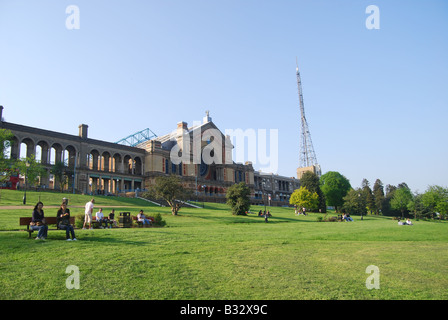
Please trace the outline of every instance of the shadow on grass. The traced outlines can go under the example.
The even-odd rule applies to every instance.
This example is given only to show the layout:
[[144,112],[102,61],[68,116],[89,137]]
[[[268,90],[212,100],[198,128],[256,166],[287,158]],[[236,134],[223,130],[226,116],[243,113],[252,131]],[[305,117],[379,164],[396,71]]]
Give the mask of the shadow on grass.
[[[137,245],[141,245],[150,243],[150,241],[145,241],[131,240],[118,238],[110,237],[106,237],[86,236],[80,236],[82,237],[77,237],[78,241],[85,243],[86,242],[94,242],[112,244],[118,244]],[[65,235],[64,237],[60,237],[51,239],[52,240],[60,240],[65,241]]]

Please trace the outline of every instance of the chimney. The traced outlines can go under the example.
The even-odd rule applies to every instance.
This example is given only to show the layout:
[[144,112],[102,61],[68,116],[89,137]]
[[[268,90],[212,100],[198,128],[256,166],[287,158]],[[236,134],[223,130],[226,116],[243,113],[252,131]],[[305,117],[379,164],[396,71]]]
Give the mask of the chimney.
[[3,122],[3,120],[2,113],[4,108],[2,108],[4,107],[0,105],[0,121]]
[[186,130],[188,133],[188,125],[187,123],[182,121],[177,124],[177,135],[178,137],[183,135]]
[[180,121],[177,125],[178,130],[179,129],[183,129],[188,130],[188,125],[187,123],[182,121],[181,123]]
[[82,125],[79,125],[79,137],[80,137],[85,140],[87,140],[88,134],[88,125],[84,124],[80,124]]

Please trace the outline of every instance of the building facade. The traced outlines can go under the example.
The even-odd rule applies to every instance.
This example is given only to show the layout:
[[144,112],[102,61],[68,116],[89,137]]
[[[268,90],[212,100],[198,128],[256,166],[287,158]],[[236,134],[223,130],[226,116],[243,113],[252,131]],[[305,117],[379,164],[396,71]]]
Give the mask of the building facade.
[[[40,187],[46,189],[60,189],[58,183],[52,178],[51,169],[58,162],[63,162],[73,173],[64,189],[84,194],[118,194],[147,189],[154,184],[156,177],[173,174],[179,176],[185,188],[192,190],[197,201],[225,202],[226,189],[235,183],[244,182],[251,189],[252,205],[288,205],[291,193],[301,185],[298,179],[255,171],[251,162],[235,163],[232,159],[232,145],[229,137],[224,135],[215,125],[207,112],[202,122],[191,127],[185,122],[179,122],[171,133],[142,142],[133,147],[89,138],[87,124],[80,124],[78,136],[1,121],[0,128],[11,130],[14,137],[12,146],[9,152],[11,158],[18,159],[33,156],[44,166],[48,174],[40,180]],[[0,118],[2,119],[3,107],[0,105]]]

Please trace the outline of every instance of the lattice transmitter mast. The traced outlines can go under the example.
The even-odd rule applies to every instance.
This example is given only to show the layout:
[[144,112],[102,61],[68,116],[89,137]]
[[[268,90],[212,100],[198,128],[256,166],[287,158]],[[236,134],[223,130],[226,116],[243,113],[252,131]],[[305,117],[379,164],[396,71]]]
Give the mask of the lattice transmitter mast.
[[305,114],[303,99],[303,95],[300,74],[296,57],[296,72],[298,89],[299,99],[299,103],[301,115],[301,131],[300,146],[299,163],[299,167],[297,171],[298,178],[300,179],[304,172],[309,171],[313,171],[319,178],[321,175],[321,170],[320,166],[317,162],[317,160],[313,146],[311,136]]

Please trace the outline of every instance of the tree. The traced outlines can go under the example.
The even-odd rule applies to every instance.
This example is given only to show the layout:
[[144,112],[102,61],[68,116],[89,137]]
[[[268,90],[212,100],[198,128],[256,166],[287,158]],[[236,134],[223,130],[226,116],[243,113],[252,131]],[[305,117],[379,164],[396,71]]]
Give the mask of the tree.
[[378,214],[383,211],[383,205],[385,197],[384,194],[384,189],[383,184],[380,179],[377,179],[374,184],[373,189],[373,193],[375,204],[375,213]]
[[250,209],[250,190],[248,186],[243,182],[233,185],[227,189],[226,196],[226,200],[227,198],[226,204],[230,206],[233,215],[245,215]]
[[11,175],[15,170],[16,165],[16,161],[6,157],[5,151],[13,144],[13,134],[8,130],[4,129],[0,129],[0,185],[8,181],[9,181]]
[[384,200],[382,206],[382,211],[383,215],[390,216],[394,216],[399,214],[399,210],[395,210],[391,205],[391,201],[397,189],[397,187],[389,184],[387,184],[385,188],[385,195]]
[[171,175],[169,176],[160,176],[155,179],[155,185],[151,187],[149,191],[142,194],[143,197],[148,199],[152,198],[161,199],[165,200],[171,208],[172,215],[177,215],[183,205],[184,205],[185,201],[189,199],[191,192],[184,188],[179,177],[175,175]]
[[54,176],[54,177],[60,188],[61,192],[63,191],[64,187],[68,182],[69,177],[73,174],[73,171],[66,167],[63,162],[62,162],[57,161],[51,170],[51,172]]
[[[306,188],[312,193],[317,193],[319,199],[318,200],[318,205],[316,209],[323,213],[327,212],[326,211],[326,202],[325,197],[320,187],[320,183],[319,178],[314,172],[310,171],[306,171],[302,176],[300,180],[300,185]],[[306,207],[310,209],[312,208],[310,207]]]
[[47,171],[42,164],[37,161],[34,154],[30,156],[22,159],[17,162],[17,165],[21,174],[25,176],[26,180],[26,184],[33,186],[36,185],[40,178],[47,176]]
[[422,203],[427,207],[429,211],[433,213],[437,212],[443,215],[448,215],[448,188],[444,188],[435,184],[434,186],[429,186],[425,193],[422,196]]
[[3,183],[9,180],[10,175],[11,177],[12,170],[14,166],[14,161],[8,158],[5,153],[8,148],[12,145],[13,141],[13,134],[8,130],[4,129],[0,129],[0,171],[1,175],[0,176],[0,182]]
[[410,190],[406,185],[396,189],[392,198],[390,202],[391,207],[396,210],[400,210],[402,215],[402,218],[404,218],[404,213],[408,208],[409,203],[413,200],[413,196]]
[[338,207],[342,206],[344,202],[343,198],[348,192],[351,188],[349,180],[344,176],[338,172],[330,171],[321,176],[320,181],[320,185],[321,189],[325,196],[327,205],[334,206],[338,213]]
[[422,198],[423,200],[423,195],[418,193],[416,193],[413,197],[413,199],[409,202],[408,206],[408,210],[414,213],[414,219],[420,219],[418,218],[424,216],[429,212],[428,208],[423,204]]
[[376,211],[376,205],[373,193],[370,187],[369,181],[367,179],[363,179],[362,184],[362,191],[364,195],[366,203],[367,210],[371,211],[369,212],[371,213],[374,211]]
[[367,206],[366,195],[362,188],[358,188],[356,189],[351,189],[343,199],[344,199],[344,203],[343,208],[347,213],[365,215],[367,212]]
[[289,201],[290,204],[297,206],[297,208],[306,208],[312,210],[314,210],[318,208],[319,204],[319,197],[317,193],[318,192],[313,192],[309,191],[306,187],[301,186],[300,188],[295,190],[292,194]]

